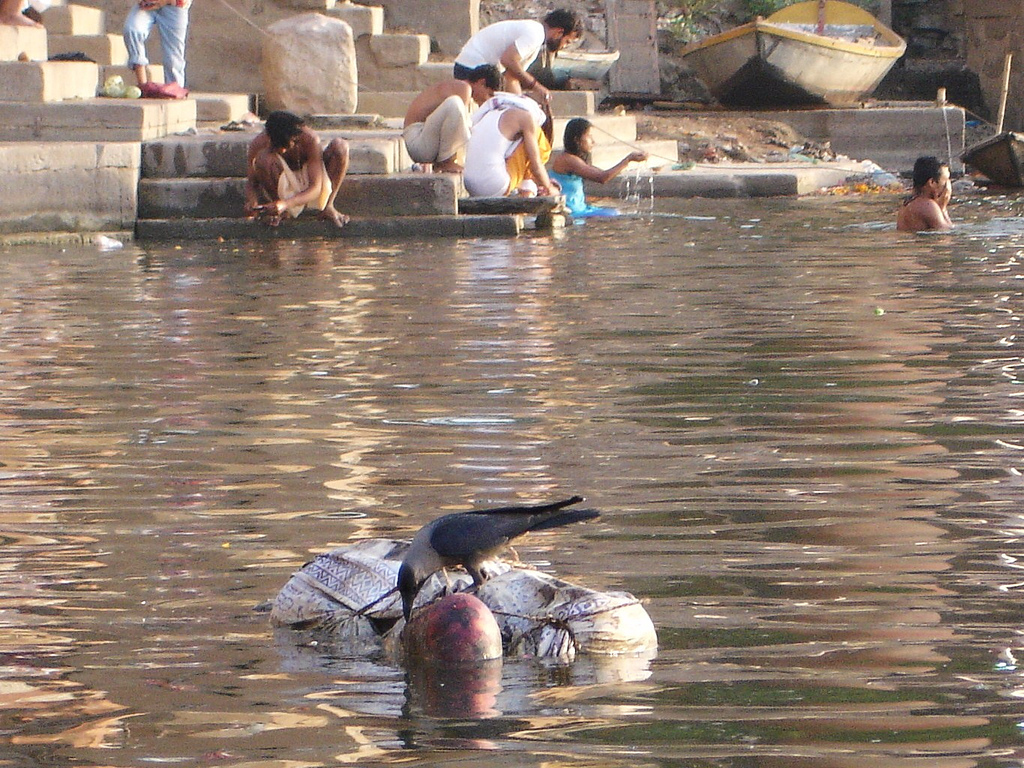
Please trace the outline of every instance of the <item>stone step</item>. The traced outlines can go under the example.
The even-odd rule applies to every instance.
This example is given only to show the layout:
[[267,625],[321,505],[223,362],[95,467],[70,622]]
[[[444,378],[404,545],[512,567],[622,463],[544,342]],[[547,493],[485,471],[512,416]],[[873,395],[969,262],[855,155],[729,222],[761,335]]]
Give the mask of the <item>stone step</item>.
[[195,100],[197,105],[197,122],[222,124],[241,119],[251,112],[252,99],[249,94],[229,93],[219,93],[190,91],[190,98]]
[[[420,91],[369,91],[361,88],[358,95],[358,109],[362,112],[378,114],[385,118],[403,118],[409,106]],[[550,104],[553,116],[560,117],[589,116],[596,113],[595,91],[552,91]]]
[[384,33],[384,11],[383,7],[358,5],[350,2],[335,4],[330,0],[326,0],[332,5],[320,11],[326,15],[340,19],[349,24],[352,29],[354,39],[369,35],[379,35]]
[[[254,130],[205,135],[176,135],[145,143],[142,152],[142,177],[150,179],[244,177],[247,171],[247,147],[258,131]],[[350,146],[349,175],[386,175],[409,169],[411,164],[400,136],[394,131],[317,131],[324,143],[335,137],[348,139]]]
[[0,61],[17,61],[23,55],[32,61],[45,61],[48,57],[48,43],[46,30],[41,28],[5,25],[0,25]]
[[371,67],[365,57],[357,61],[360,90],[373,91],[391,91],[414,90],[418,92],[433,84],[452,78],[452,64],[448,62],[440,62],[428,61],[417,66],[399,67]]
[[476,238],[481,237],[514,237],[522,231],[525,218],[514,215],[423,215],[380,218],[373,216],[354,218],[342,229],[306,216],[294,221],[288,221],[275,228],[238,218],[180,219],[141,219],[136,222],[135,237],[141,240],[213,240],[220,238],[227,240],[257,239],[261,240],[313,238],[398,238],[419,240],[430,237]]
[[[461,178],[451,174],[399,174],[389,176],[375,175],[347,176],[338,194],[335,207],[346,215],[370,217],[452,215],[457,212],[457,199],[461,186]],[[138,190],[139,219],[238,218],[243,217],[245,178],[203,178],[141,179]]]
[[[593,125],[592,134],[596,147],[608,144],[620,144],[624,142],[635,143],[637,136],[635,117],[631,115],[599,114],[586,117]],[[564,134],[565,126],[571,118],[563,117],[555,117],[553,145],[556,150],[562,148],[562,141]]]
[[[419,66],[428,62],[430,51],[430,38],[426,34],[382,33],[366,37],[367,49],[377,67],[400,67]],[[356,49],[359,57],[362,41],[358,41]],[[360,57],[357,62],[362,63],[366,57]]]
[[98,64],[127,64],[128,56],[122,35],[116,34],[78,35],[50,34],[48,38],[48,48],[50,56],[58,54],[82,52]]
[[0,62],[0,101],[28,103],[56,102],[71,99],[90,99],[96,97],[99,77],[99,66],[90,62],[73,62],[53,61],[31,62]]
[[101,35],[106,33],[106,15],[104,11],[98,8],[74,4],[52,6],[43,13],[43,23],[49,35]]
[[196,102],[191,100],[127,99],[95,98],[85,100],[34,104],[6,101],[0,102],[0,141],[86,141],[137,142],[157,138],[196,127]]

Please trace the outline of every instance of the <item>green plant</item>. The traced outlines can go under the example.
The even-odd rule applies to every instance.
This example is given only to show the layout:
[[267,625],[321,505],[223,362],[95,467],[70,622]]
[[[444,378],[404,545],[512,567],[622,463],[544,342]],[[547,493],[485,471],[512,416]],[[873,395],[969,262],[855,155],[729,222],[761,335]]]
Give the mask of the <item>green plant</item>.
[[668,0],[665,10],[661,15],[668,29],[677,40],[687,42],[703,35],[702,24],[708,20],[712,12],[718,4],[718,0]]

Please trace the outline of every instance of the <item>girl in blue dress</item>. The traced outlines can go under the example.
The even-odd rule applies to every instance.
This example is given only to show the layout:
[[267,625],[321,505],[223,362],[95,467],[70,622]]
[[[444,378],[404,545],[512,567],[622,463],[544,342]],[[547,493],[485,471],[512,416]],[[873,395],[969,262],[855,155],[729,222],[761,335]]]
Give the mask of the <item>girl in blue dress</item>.
[[644,162],[649,155],[641,150],[633,151],[611,168],[603,170],[591,164],[590,157],[595,143],[592,134],[592,124],[584,118],[574,118],[568,122],[565,128],[563,140],[564,151],[556,155],[552,162],[550,176],[559,182],[566,199],[566,205],[574,217],[611,216],[619,215],[616,209],[590,205],[586,201],[583,185],[585,180],[603,184],[614,178],[632,162]]

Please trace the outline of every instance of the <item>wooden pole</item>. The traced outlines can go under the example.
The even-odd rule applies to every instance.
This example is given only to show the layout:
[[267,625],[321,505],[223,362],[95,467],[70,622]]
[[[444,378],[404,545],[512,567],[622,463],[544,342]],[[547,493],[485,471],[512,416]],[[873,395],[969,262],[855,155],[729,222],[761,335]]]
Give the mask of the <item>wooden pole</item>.
[[824,33],[826,17],[826,0],[819,0],[818,5],[818,15],[816,31],[817,35],[822,35]]
[[997,134],[1002,133],[1008,94],[1011,68],[1013,53],[1007,53],[1005,59],[997,122],[996,129]]

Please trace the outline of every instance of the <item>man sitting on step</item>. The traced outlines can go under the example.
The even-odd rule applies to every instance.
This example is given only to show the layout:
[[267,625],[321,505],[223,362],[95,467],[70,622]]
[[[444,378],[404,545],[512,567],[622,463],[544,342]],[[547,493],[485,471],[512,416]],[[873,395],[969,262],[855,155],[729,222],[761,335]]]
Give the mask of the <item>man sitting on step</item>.
[[410,156],[414,162],[426,165],[434,171],[456,173],[462,172],[462,161],[470,134],[469,112],[489,99],[501,86],[501,73],[495,65],[483,65],[470,71],[466,80],[450,79],[430,86],[414,99],[405,115],[403,137]]
[[245,195],[245,213],[248,218],[257,219],[276,227],[285,218],[296,218],[307,205],[314,206],[320,211],[318,218],[328,221],[341,229],[350,219],[335,209],[334,202],[347,171],[349,160],[349,145],[344,139],[334,138],[323,150],[318,135],[306,126],[302,118],[288,111],[274,111],[266,118],[264,131],[251,142],[248,149],[248,168]]

